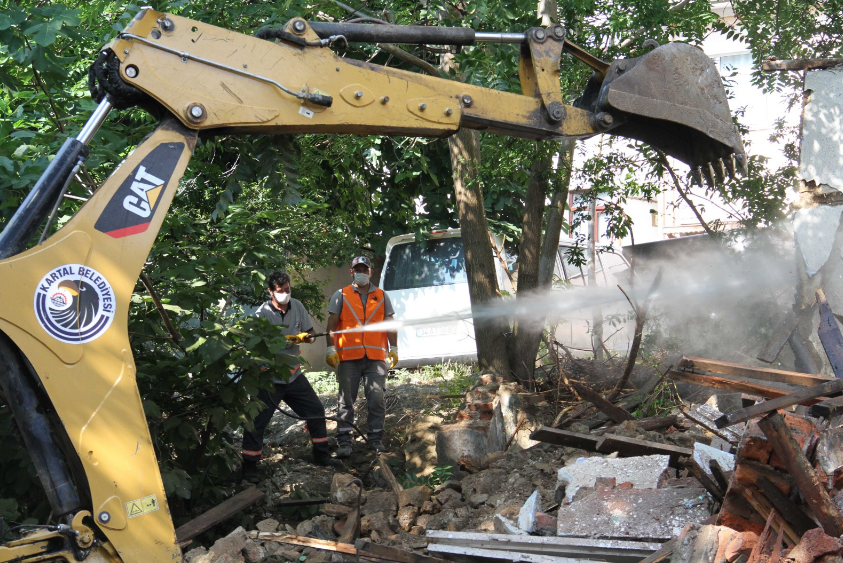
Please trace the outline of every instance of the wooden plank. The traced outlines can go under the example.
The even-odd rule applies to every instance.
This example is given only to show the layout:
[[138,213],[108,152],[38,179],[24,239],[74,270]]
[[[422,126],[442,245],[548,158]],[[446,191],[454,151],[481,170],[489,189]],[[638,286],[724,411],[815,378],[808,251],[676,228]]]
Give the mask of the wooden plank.
[[818,289],[816,293],[819,310],[820,321],[817,332],[835,376],[839,378],[843,377],[843,337],[834,315],[826,299],[822,289]]
[[395,494],[398,495],[404,490],[403,486],[399,483],[390,468],[388,462],[387,456],[383,453],[378,455],[378,467],[381,474],[390,486]]
[[828,419],[843,414],[843,396],[823,401],[813,405],[810,408],[810,415],[813,417],[818,418],[822,417]]
[[776,412],[761,419],[758,423],[762,431],[772,445],[773,449],[784,463],[797,488],[816,517],[826,534],[835,537],[839,537],[843,531],[843,516],[830,498],[824,486],[820,483],[816,473],[805,455],[793,436],[791,431],[780,414]]
[[358,539],[354,545],[362,556],[374,555],[384,559],[401,563],[443,563],[441,559],[405,551],[392,547],[376,544],[367,539]]
[[740,422],[744,422],[753,418],[773,411],[809,401],[825,395],[829,395],[843,391],[843,379],[837,379],[812,387],[808,387],[781,397],[775,398],[722,416],[715,421],[715,425],[720,429]]
[[[635,426],[640,429],[650,431],[666,428],[673,426],[679,426],[679,422],[678,415],[671,415],[663,417],[651,417],[640,419],[634,419]],[[613,433],[620,427],[609,427],[611,428],[602,429],[594,433],[596,434]]]
[[179,527],[176,531],[176,537],[179,544],[185,543],[255,503],[263,497],[264,493],[255,487],[250,487],[228,499],[219,505],[207,511],[196,518]]
[[787,395],[790,391],[781,388],[765,385],[764,382],[756,381],[756,382],[721,376],[672,370],[666,375],[675,381],[679,381],[709,387],[750,394],[766,398],[775,398]]
[[556,445],[567,446],[582,449],[588,451],[597,451],[597,445],[605,438],[598,436],[562,430],[545,426],[542,426],[529,435],[531,440],[544,442]]
[[657,454],[670,456],[670,464],[675,467],[679,467],[679,457],[692,457],[694,451],[689,448],[685,448],[668,444],[657,443],[633,438],[608,434],[603,442],[597,446],[597,451],[603,453],[611,453],[617,451],[621,457],[631,457],[645,455],[655,455]]
[[369,550],[360,549],[346,542],[324,540],[281,533],[262,532],[258,534],[257,539],[263,541],[270,541],[313,548],[328,551],[332,551],[358,557],[362,560],[371,561],[377,563],[444,563],[439,559],[413,554],[392,548]]
[[783,383],[801,386],[815,386],[834,379],[829,377],[775,369],[751,366],[743,364],[693,357],[683,357],[679,364],[679,368],[709,372],[721,375],[727,375],[771,382]]
[[350,543],[354,541],[359,534],[360,530],[361,516],[359,510],[355,508],[349,515],[346,520],[346,523],[339,538],[339,542],[344,543]]
[[567,431],[542,426],[531,434],[530,438],[539,441],[604,453],[616,452],[623,457],[660,454],[670,456],[671,465],[678,466],[679,457],[691,457],[693,453],[692,449],[609,434],[598,436]]
[[610,418],[616,422],[620,423],[625,421],[635,419],[632,415],[624,409],[613,404],[607,400],[601,395],[587,386],[572,382],[569,384],[586,400],[590,402]]
[[807,531],[816,527],[816,525],[803,511],[800,507],[796,504],[767,478],[763,476],[759,476],[756,483],[762,493],[785,520],[790,523],[797,535],[800,537]]

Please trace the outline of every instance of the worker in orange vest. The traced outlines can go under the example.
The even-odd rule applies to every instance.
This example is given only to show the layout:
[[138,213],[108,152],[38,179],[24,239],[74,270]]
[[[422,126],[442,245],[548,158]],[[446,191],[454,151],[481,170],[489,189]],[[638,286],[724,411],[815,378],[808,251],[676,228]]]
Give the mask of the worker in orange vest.
[[328,309],[326,363],[336,369],[339,387],[338,400],[337,458],[348,458],[352,452],[351,425],[354,421],[354,406],[362,380],[364,384],[364,392],[368,405],[368,428],[367,439],[370,447],[378,453],[387,450],[383,440],[385,416],[384,395],[388,370],[398,363],[397,331],[382,331],[340,332],[346,330],[362,327],[393,319],[394,311],[388,296],[370,281],[373,270],[370,259],[363,255],[353,259],[349,273],[353,280],[351,284],[336,292],[330,301]]

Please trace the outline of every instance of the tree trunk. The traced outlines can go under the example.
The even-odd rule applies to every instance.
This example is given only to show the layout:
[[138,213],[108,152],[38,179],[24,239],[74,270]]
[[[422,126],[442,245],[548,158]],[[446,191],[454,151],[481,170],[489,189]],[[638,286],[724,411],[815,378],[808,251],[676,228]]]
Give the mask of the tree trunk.
[[[475,313],[479,309],[493,306],[499,298],[496,271],[486,218],[482,190],[477,179],[477,169],[480,157],[478,133],[472,130],[463,129],[448,139],[453,173],[454,188],[460,223],[472,309]],[[504,318],[475,319],[474,326],[479,367],[505,377],[511,377],[506,350],[505,334],[509,326]]]
[[[539,272],[542,236],[542,222],[545,198],[548,190],[548,175],[551,170],[551,157],[546,147],[536,147],[535,157],[532,166],[527,190],[522,227],[522,236],[519,248],[518,284],[516,297],[519,301],[533,297],[539,288]],[[528,318],[516,318],[514,325],[514,344],[513,371],[517,379],[525,386],[532,380],[539,343],[544,327],[544,318],[537,314]]]
[[567,205],[572,169],[575,140],[565,140],[560,143],[560,149],[558,166],[562,168],[562,173],[556,186],[546,214],[546,227],[542,245],[539,269],[539,288],[550,289],[552,284],[561,231],[564,220],[564,213]]

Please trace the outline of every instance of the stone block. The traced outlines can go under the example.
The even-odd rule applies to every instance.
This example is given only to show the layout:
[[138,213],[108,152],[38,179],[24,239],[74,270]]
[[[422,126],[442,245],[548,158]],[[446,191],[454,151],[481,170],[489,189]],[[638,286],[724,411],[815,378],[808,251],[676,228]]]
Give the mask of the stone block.
[[271,518],[260,521],[256,524],[256,528],[259,532],[272,533],[278,531],[279,522],[276,520]]
[[572,502],[578,490],[583,487],[595,487],[598,478],[609,479],[614,478],[617,483],[631,483],[635,489],[656,489],[668,469],[669,456],[663,455],[653,455],[625,458],[605,458],[601,457],[579,458],[557,472],[558,482],[557,489],[564,489],[564,499],[566,503]]
[[517,451],[528,448],[539,442],[530,439],[529,435],[541,425],[535,414],[526,409],[527,405],[519,394],[521,390],[517,384],[509,383],[500,385],[493,402],[494,414],[488,430],[488,439],[489,451],[503,451],[511,438],[510,450]]
[[332,503],[337,504],[356,506],[358,496],[359,488],[356,484],[350,485],[348,484],[356,478],[352,475],[344,473],[334,473],[331,485],[331,492],[330,496]]
[[398,511],[397,520],[400,527],[405,531],[409,532],[415,526],[417,518],[419,514],[419,508],[411,505],[401,507]]
[[378,512],[382,512],[388,516],[394,516],[397,509],[397,499],[395,494],[390,491],[376,491],[367,494],[366,501],[362,508],[362,514],[365,516]]
[[242,554],[246,562],[247,563],[258,563],[266,557],[266,552],[263,546],[253,540],[249,539],[246,543],[242,550]]
[[709,517],[712,500],[703,488],[638,489],[599,489],[586,498],[558,510],[558,536],[636,539],[652,541],[667,541],[679,534],[686,525],[703,522]]
[[489,494],[478,493],[470,496],[467,500],[472,509],[476,509],[483,505],[489,498]]
[[324,515],[318,515],[310,519],[299,523],[296,528],[296,535],[331,541],[336,539],[334,528],[335,519]]
[[194,563],[199,557],[204,555],[208,553],[208,550],[204,547],[198,547],[191,550],[184,554],[184,563]]
[[462,495],[458,492],[452,489],[445,489],[435,496],[434,498],[440,505],[444,505],[448,503],[453,503],[461,501]]
[[409,474],[428,476],[437,465],[448,465],[437,461],[436,434],[440,429],[443,419],[436,416],[422,416],[414,421],[407,431],[404,444],[405,464],[405,469]]
[[821,528],[815,528],[806,532],[802,537],[799,543],[788,555],[788,559],[794,560],[794,563],[811,563],[822,556],[830,554],[840,554],[841,548],[841,540],[826,535]]
[[816,448],[815,458],[823,472],[833,481],[835,474],[838,470],[843,469],[843,427],[826,429],[821,435]]
[[398,500],[399,507],[412,506],[420,508],[428,501],[431,499],[431,489],[425,485],[421,485],[403,490],[399,495]]
[[[718,409],[708,404],[703,404],[695,406],[688,411],[692,417],[705,423],[711,428],[716,428],[715,420],[724,414]],[[731,441],[738,442],[745,431],[745,424],[737,424],[726,428],[720,429],[719,432],[725,436]]]
[[392,522],[395,519],[390,519],[387,515],[382,512],[378,512],[367,516],[363,516],[361,520],[361,533],[364,535],[372,535],[373,532],[377,533],[380,537],[385,538],[391,536],[395,531]]
[[227,536],[216,541],[209,551],[217,557],[221,557],[227,555],[234,559],[242,559],[241,552],[247,541],[247,534],[244,528],[238,527]]
[[435,436],[437,464],[445,466],[458,466],[460,458],[468,456],[483,458],[490,452],[486,431],[486,425],[470,424],[457,424],[443,427]]
[[320,512],[325,515],[335,518],[343,518],[347,517],[349,513],[353,510],[351,507],[329,503],[321,505]]

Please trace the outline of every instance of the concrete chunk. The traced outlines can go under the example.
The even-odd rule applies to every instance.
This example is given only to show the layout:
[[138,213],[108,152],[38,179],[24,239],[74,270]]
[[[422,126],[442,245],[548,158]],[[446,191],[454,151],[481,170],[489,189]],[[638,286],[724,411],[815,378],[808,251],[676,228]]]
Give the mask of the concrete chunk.
[[715,460],[725,472],[735,471],[735,457],[734,455],[698,442],[694,444],[694,450],[693,459],[710,479],[714,480],[714,476],[710,469],[710,461]]
[[528,535],[525,531],[521,530],[515,522],[497,513],[494,517],[494,531],[501,534],[518,535]]
[[535,490],[520,509],[518,521],[518,527],[522,530],[528,533],[533,533],[536,529],[536,515],[540,508],[539,490]]
[[711,498],[703,488],[640,489],[620,488],[614,490],[599,489],[589,496],[559,510],[558,515],[558,535],[600,538],[618,538],[632,540],[668,541],[679,534],[686,525],[702,522],[710,516]]
[[557,489],[565,489],[565,503],[572,503],[577,491],[583,487],[595,487],[598,478],[609,479],[614,478],[617,483],[631,483],[635,489],[656,489],[668,468],[669,456],[665,455],[652,455],[626,458],[605,458],[601,457],[581,458],[560,469],[558,473],[558,482]]
[[466,457],[485,458],[490,451],[487,435],[488,425],[453,425],[444,427],[436,433],[436,454],[439,465],[449,465],[455,467],[459,466],[460,459]]

